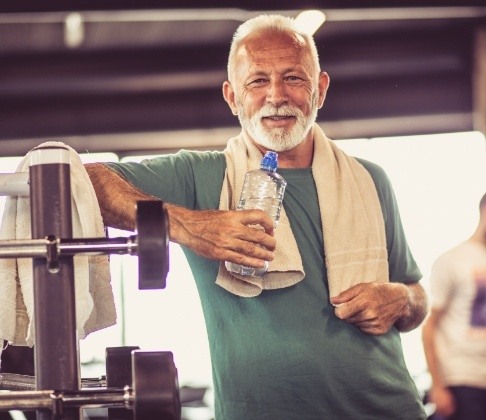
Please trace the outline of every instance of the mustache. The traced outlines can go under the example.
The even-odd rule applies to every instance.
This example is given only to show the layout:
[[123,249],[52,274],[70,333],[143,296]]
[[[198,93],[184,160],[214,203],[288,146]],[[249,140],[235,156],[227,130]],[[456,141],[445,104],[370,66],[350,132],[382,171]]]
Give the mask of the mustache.
[[299,108],[288,105],[283,105],[279,107],[276,107],[270,104],[267,104],[261,108],[258,113],[258,118],[271,117],[292,117],[299,116],[303,113]]

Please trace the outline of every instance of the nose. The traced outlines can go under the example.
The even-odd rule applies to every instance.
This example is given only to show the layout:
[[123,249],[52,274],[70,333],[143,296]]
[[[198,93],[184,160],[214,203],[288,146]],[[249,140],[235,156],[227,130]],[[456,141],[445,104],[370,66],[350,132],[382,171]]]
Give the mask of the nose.
[[268,84],[267,97],[267,102],[277,107],[281,106],[287,102],[287,97],[286,88],[284,82],[280,80],[273,80]]

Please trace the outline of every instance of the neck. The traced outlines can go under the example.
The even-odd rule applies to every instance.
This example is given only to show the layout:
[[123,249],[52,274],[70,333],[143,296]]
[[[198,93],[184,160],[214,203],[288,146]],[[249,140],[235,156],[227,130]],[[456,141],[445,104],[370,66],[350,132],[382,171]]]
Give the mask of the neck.
[[290,150],[284,151],[279,153],[279,166],[282,168],[306,168],[311,167],[313,158],[314,145],[314,141],[313,137],[304,139],[298,146]]

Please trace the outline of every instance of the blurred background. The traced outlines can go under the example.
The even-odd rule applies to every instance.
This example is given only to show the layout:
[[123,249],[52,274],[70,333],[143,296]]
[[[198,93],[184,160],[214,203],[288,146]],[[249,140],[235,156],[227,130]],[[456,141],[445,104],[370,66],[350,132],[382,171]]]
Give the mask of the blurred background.
[[[226,61],[232,34],[241,22],[258,14],[275,12],[294,17],[313,8],[325,14],[325,21],[313,28],[323,70],[329,72],[331,83],[324,108],[319,112],[318,123],[348,153],[382,164],[393,182],[410,246],[423,273],[425,287],[432,262],[442,252],[470,235],[477,223],[477,202],[486,189],[486,5],[485,0],[359,1],[216,1],[94,0],[46,1],[19,1],[0,4],[0,172],[13,172],[21,158],[33,147],[47,140],[60,140],[74,147],[86,162],[135,160],[182,149],[222,149],[228,138],[239,132],[239,125],[222,98],[221,86],[226,77]],[[205,411],[201,409],[190,418],[211,418],[211,372],[204,323],[191,273],[178,246],[170,243],[170,270],[167,290],[154,292],[136,291],[137,258],[112,256],[112,271],[119,321],[116,326],[91,335],[81,342],[81,360],[84,377],[104,373],[104,351],[107,346],[128,345],[173,350],[182,385],[206,387]],[[418,329],[402,336],[407,363],[420,389],[425,392],[429,383]],[[130,233],[110,231],[111,237]],[[312,23],[304,14],[303,25]]]
[[23,153],[40,138],[62,137],[89,150],[131,152],[136,150],[220,146],[227,141],[227,131],[233,132],[238,123],[221,98],[221,85],[226,77],[226,59],[232,34],[241,22],[261,12],[276,12],[296,17],[302,10],[317,9],[325,13],[326,20],[315,33],[322,68],[330,74],[331,85],[325,106],[319,117],[328,135],[334,139],[462,131],[484,126],[486,3],[482,0],[360,1],[340,0],[222,1],[89,0],[53,1],[19,1],[2,3],[0,10],[0,145],[3,154]]

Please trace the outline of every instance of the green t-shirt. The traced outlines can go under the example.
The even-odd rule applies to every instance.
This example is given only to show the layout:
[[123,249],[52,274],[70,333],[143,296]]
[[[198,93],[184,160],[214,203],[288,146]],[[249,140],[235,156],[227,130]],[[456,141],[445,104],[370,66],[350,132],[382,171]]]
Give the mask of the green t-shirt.
[[[280,169],[279,173],[288,181],[283,203],[301,254],[306,275],[303,281],[291,287],[263,292],[258,297],[246,298],[236,296],[215,284],[219,263],[194,254],[191,250],[184,250],[196,281],[206,322],[212,362],[216,420],[317,420],[328,419],[413,420],[426,418],[418,393],[405,365],[399,333],[394,327],[386,335],[372,336],[336,317],[329,302],[321,225],[316,191],[311,169]],[[226,165],[222,152],[199,152],[181,151],[173,155],[156,158],[142,163],[109,164],[136,187],[165,201],[193,209],[217,209]],[[417,282],[421,275],[406,242],[393,191],[384,171],[373,163],[359,160],[371,174],[377,188],[385,221],[391,281]]]

